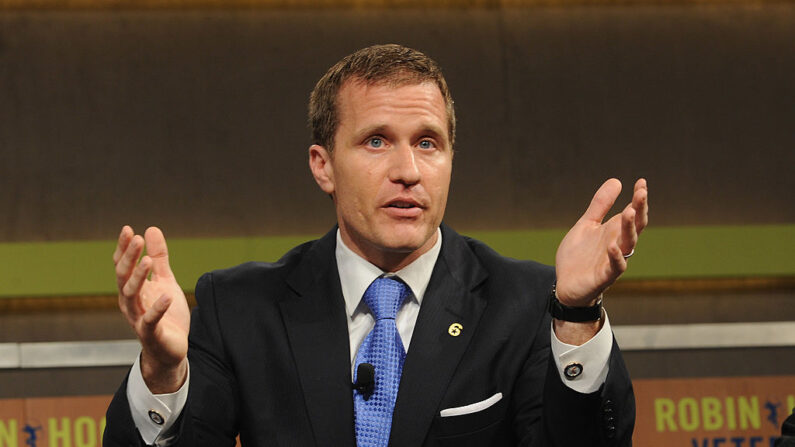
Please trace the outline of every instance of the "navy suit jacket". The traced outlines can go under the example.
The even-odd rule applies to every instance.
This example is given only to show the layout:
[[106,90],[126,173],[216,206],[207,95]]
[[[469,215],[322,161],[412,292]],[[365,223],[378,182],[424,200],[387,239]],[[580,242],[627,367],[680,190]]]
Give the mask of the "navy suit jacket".
[[[504,258],[480,242],[461,236],[442,224],[443,245],[425,295],[406,358],[393,417],[390,446],[630,446],[635,414],[634,394],[618,347],[614,343],[606,383],[594,394],[580,394],[562,384],[550,352],[550,321],[547,306],[555,269],[540,264]],[[197,308],[193,310],[189,342],[191,377],[188,400],[178,422],[179,446],[200,447],[232,446],[238,432],[243,446],[355,446],[354,419],[347,320],[335,258],[336,227],[321,239],[298,246],[276,263],[251,263],[202,275],[196,287]],[[130,414],[124,381],[108,409],[104,446],[142,446]],[[482,401],[500,392],[504,398],[482,412],[442,418],[439,411]],[[453,337],[448,330],[453,322],[463,326],[459,335]]]
[[795,447],[795,410],[784,422],[782,425],[782,436],[775,442],[775,447]]

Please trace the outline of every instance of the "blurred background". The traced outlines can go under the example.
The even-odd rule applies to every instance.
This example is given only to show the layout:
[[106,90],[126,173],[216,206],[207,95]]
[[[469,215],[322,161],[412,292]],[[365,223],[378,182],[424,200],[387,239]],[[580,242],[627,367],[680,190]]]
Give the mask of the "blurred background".
[[457,105],[458,130],[454,171],[446,222],[462,233],[481,238],[506,255],[552,263],[557,243],[586,207],[594,191],[608,177],[620,178],[629,192],[636,177],[648,178],[651,204],[650,223],[625,278],[609,292],[605,302],[639,395],[636,445],[766,445],[795,404],[795,181],[795,2],[735,0],[610,1],[540,0],[27,0],[0,0],[0,446],[19,446],[37,436],[55,445],[98,446],[104,408],[137,354],[132,333],[117,310],[111,254],[121,225],[162,227],[169,241],[175,273],[188,293],[201,272],[252,260],[273,261],[295,244],[324,234],[335,223],[331,201],[316,187],[307,167],[306,102],[315,82],[337,59],[375,43],[398,43],[424,51],[442,65]]

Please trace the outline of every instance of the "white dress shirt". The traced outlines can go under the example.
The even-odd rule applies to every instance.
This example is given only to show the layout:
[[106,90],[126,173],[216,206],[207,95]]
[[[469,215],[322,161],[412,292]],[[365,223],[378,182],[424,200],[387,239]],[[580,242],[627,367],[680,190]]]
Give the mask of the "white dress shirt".
[[[412,292],[398,311],[396,324],[405,349],[409,351],[412,336],[423,298],[441,249],[442,241],[441,231],[437,229],[437,241],[431,249],[403,269],[393,273],[386,273],[355,253],[345,245],[338,229],[335,255],[347,314],[351,365],[353,370],[356,353],[361,343],[375,325],[375,319],[362,298],[370,283],[380,276],[397,276],[410,287]],[[174,434],[169,431],[181,412],[187,398],[190,373],[180,390],[172,394],[153,395],[145,385],[140,370],[139,358],[135,361],[128,380],[127,394],[134,422],[146,444],[162,447],[168,446]],[[608,372],[608,363],[613,339],[608,318],[605,311],[603,327],[592,339],[580,346],[569,345],[559,341],[551,327],[551,349],[562,381],[569,387],[581,393],[595,392],[605,380]],[[583,366],[583,372],[576,378],[570,381],[565,377],[564,366],[576,362]],[[156,424],[148,414],[153,410],[165,420],[162,425]]]

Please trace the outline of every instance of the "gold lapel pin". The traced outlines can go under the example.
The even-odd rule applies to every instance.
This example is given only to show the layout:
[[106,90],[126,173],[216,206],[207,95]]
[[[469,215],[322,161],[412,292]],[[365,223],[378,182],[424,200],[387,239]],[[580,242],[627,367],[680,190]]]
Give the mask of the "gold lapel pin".
[[456,337],[460,335],[462,331],[463,327],[460,323],[454,323],[449,326],[448,331],[449,335]]

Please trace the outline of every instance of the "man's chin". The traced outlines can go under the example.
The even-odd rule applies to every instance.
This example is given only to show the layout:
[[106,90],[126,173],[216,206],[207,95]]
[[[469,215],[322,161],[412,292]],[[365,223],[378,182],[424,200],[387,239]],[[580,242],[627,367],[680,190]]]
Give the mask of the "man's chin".
[[420,245],[418,246],[414,244],[389,244],[381,247],[383,252],[387,253],[402,254],[410,254],[418,250],[423,246]]
[[431,247],[435,232],[431,232],[429,236],[424,232],[417,231],[409,232],[403,232],[397,231],[384,238],[382,246],[385,252],[410,254],[420,250],[426,250]]

